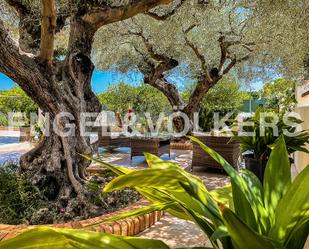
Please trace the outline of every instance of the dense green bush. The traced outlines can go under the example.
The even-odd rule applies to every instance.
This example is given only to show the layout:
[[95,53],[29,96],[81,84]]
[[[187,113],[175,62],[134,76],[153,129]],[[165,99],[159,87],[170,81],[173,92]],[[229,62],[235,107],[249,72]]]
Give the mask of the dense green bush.
[[291,80],[288,80],[280,78],[281,79],[277,79],[272,82],[268,82],[264,84],[263,88],[261,91],[261,97],[265,99],[266,99],[266,108],[270,108],[282,113],[289,112],[293,111],[295,109],[297,101],[295,92],[296,82]]
[[[199,125],[203,131],[209,131],[213,129],[214,119],[214,113],[218,113],[220,118],[224,117],[227,113],[232,112],[234,113],[234,118],[238,113],[240,108],[243,104],[245,100],[249,98],[249,95],[245,92],[241,90],[241,85],[232,79],[224,78],[219,82],[211,89],[209,91],[202,100],[199,115]],[[192,90],[190,86],[188,89],[184,91],[182,95],[185,101],[187,101],[189,97]]]
[[127,112],[128,108],[131,107],[136,114],[141,113],[148,112],[155,116],[159,115],[161,111],[162,112],[166,112],[171,110],[170,105],[166,97],[160,92],[156,89],[148,85],[144,85],[135,87],[121,82],[117,84],[109,87],[106,92],[98,95],[99,100],[106,110],[115,112],[119,112],[124,116]]
[[[19,166],[15,163],[7,163],[4,165],[0,165],[0,223],[17,225],[18,224],[47,224],[67,222],[77,218],[80,219],[85,219],[90,218],[115,211],[139,200],[141,196],[133,189],[128,189],[112,192],[114,193],[102,193],[101,189],[115,178],[115,174],[110,171],[106,171],[104,175],[91,177],[87,185],[89,192],[90,201],[96,208],[97,212],[87,214],[82,217],[73,217],[69,210],[69,209],[64,211],[56,203],[48,201],[43,187],[41,191],[29,181],[26,176],[19,172]],[[81,208],[76,206],[75,208]]]
[[33,113],[37,113],[38,109],[38,108],[34,101],[28,96],[26,94],[21,88],[16,86],[9,90],[4,91],[0,91],[0,112],[6,115],[9,113],[15,112],[19,112],[26,113],[26,125],[29,124],[30,118],[30,113],[35,112]]
[[9,224],[14,224],[27,223],[31,218],[33,214],[42,204],[43,200],[39,190],[26,179],[24,175],[20,174],[18,168],[20,167],[14,163],[7,163],[0,167],[0,223]]
[[5,114],[0,114],[0,126],[8,126],[8,120]]

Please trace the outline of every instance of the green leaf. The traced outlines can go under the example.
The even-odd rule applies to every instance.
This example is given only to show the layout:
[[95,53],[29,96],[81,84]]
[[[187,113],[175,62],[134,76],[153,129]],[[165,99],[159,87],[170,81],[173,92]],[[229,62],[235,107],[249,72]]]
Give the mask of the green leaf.
[[88,160],[96,162],[101,166],[103,166],[110,170],[114,173],[119,176],[122,175],[128,174],[134,171],[134,170],[129,169],[124,167],[112,165],[101,160],[87,156],[88,155],[82,155],[81,153],[81,156]]
[[215,240],[220,239],[224,237],[228,237],[229,236],[228,231],[226,226],[219,226],[215,231],[210,238],[211,240]]
[[275,217],[275,222],[271,229],[269,233],[269,237],[282,242],[286,243],[291,235],[296,226],[300,226],[308,221],[309,215],[309,166],[307,166],[295,179],[288,189],[286,193],[283,197],[279,202],[276,210]]
[[[197,144],[216,161],[221,164],[224,169],[231,178],[232,186],[238,194],[235,194],[233,189],[233,194],[235,209],[237,212],[238,208],[236,206],[236,202],[242,202],[240,206],[246,208],[238,211],[247,212],[243,217],[248,217],[248,219],[252,220],[252,216],[253,215],[249,214],[253,212],[255,221],[258,225],[259,231],[263,232],[267,231],[268,225],[268,215],[264,207],[263,199],[261,199],[260,195],[256,195],[256,188],[252,189],[252,188],[248,183],[245,178],[241,177],[235,169],[220,155],[210,148],[204,144],[198,139],[191,136],[188,137]],[[235,187],[233,186],[237,186],[237,190]]]
[[175,248],[178,249],[215,249],[211,247],[183,247],[181,248]]
[[223,216],[228,232],[232,239],[233,243],[234,244],[236,248],[243,249],[275,249],[271,242],[261,235],[260,235],[255,232],[249,227],[239,218],[232,211],[227,208],[226,207],[223,211]]
[[[196,202],[200,202],[204,205],[203,210],[205,211],[205,215],[213,220],[218,225],[221,221],[221,217],[219,208],[215,200],[211,196],[201,179],[189,173],[174,163],[162,160],[162,159],[154,155],[148,154],[150,153],[145,153],[145,156],[150,168],[157,169],[173,169],[177,170],[179,174],[183,175],[187,180],[189,186],[180,183],[185,190],[190,197],[185,199],[191,199],[191,206],[195,211],[199,210],[192,205],[195,203],[195,207],[200,204],[196,203]],[[184,195],[180,196],[178,193],[174,193],[175,197],[177,194],[177,198],[183,202],[184,198]]]
[[232,180],[231,179],[233,194],[233,198],[235,213],[251,228],[255,231],[257,231],[261,232],[261,230],[258,225],[253,209],[250,203],[244,194],[239,186]]
[[122,189],[126,187],[157,187],[161,189],[171,190],[175,191],[184,192],[183,188],[180,186],[179,182],[181,182],[188,185],[187,179],[176,170],[174,169],[146,169],[142,170],[137,170],[125,175],[120,176],[114,179],[105,186],[104,191],[109,192],[116,190]]
[[[257,222],[255,218],[254,211],[257,208],[251,204],[243,193],[242,191],[236,183],[232,180],[234,204],[235,206],[235,213],[251,228],[255,231],[257,231],[262,232],[262,231],[259,227]],[[261,184],[259,180],[251,171],[245,170],[241,170],[239,173],[242,178],[244,179],[251,191],[258,199],[263,200],[263,189]],[[257,214],[258,210],[256,210]]]
[[170,249],[167,245],[160,241],[137,238],[114,236],[101,233],[81,231],[77,230],[61,229],[43,227],[39,227],[28,231],[12,239],[6,240],[0,243],[0,248],[3,249],[74,249],[147,249],[147,248]]
[[289,236],[289,237],[285,243],[287,249],[288,248],[299,249],[303,249],[308,238],[309,228],[309,218],[307,221],[300,225],[294,227]]
[[214,189],[215,190],[210,191],[210,195],[219,203],[222,203],[227,206],[232,210],[234,210],[234,204],[233,200],[232,187],[231,185],[227,185],[227,186],[222,187]]
[[283,195],[287,192],[286,191],[291,184],[291,174],[290,163],[288,154],[285,143],[284,137],[280,136],[276,143],[274,148],[267,163],[265,171],[264,180],[264,203],[265,207],[268,211],[271,224],[274,224],[275,212],[276,208]]
[[149,153],[144,153],[145,158],[150,168],[157,169],[171,169],[169,168],[178,169],[182,170],[181,169],[177,164],[169,161],[165,161],[158,157]]

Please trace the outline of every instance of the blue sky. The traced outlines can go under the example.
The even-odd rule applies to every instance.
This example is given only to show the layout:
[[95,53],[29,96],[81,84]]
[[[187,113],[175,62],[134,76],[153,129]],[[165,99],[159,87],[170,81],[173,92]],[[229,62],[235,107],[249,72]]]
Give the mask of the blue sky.
[[[105,91],[108,87],[121,81],[132,85],[136,86],[140,85],[143,81],[143,76],[139,71],[131,70],[126,73],[122,73],[116,70],[112,70],[104,72],[95,70],[93,75],[92,82],[92,86],[95,93],[101,93]],[[190,76],[183,74],[176,70],[170,73],[167,77],[169,81],[177,85],[178,89],[182,90],[192,82]],[[14,82],[9,78],[3,74],[0,73],[0,90],[5,90],[9,89],[14,86]],[[257,80],[253,85],[255,90],[260,89],[264,82]]]
[[[143,81],[143,75],[139,72],[135,70],[131,70],[126,73],[122,73],[116,70],[112,70],[104,72],[95,70],[93,75],[92,82],[92,86],[95,93],[101,93],[105,91],[108,87],[121,81],[136,86],[140,85]],[[185,76],[180,75],[176,72],[172,72],[167,78],[179,87],[179,89],[183,89],[185,86],[191,82],[190,78]],[[0,90],[5,90],[9,89],[14,86],[15,83],[9,78],[3,74],[0,73]]]
[[[94,75],[93,73],[92,83],[93,89],[96,93],[100,93],[105,91],[108,87],[109,86],[121,81],[134,85],[137,85],[141,83],[143,79],[143,75],[140,73],[132,70],[125,74],[114,70],[106,72],[100,72],[102,71],[95,70]],[[0,90],[5,90],[9,89],[14,86],[14,82],[9,78],[3,74],[0,73]]]

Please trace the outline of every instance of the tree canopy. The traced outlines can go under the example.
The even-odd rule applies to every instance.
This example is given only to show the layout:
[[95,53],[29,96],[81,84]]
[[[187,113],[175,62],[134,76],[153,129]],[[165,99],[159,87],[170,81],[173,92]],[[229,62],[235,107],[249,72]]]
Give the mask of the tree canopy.
[[36,112],[37,110],[37,106],[32,99],[28,96],[26,94],[20,87],[16,86],[15,86],[9,90],[4,91],[0,91],[0,112],[7,114],[10,112],[25,112],[30,115],[30,112]]
[[154,89],[150,86],[144,85],[135,87],[121,82],[117,84],[109,87],[106,92],[98,95],[98,97],[104,109],[115,112],[120,112],[123,116],[127,113],[129,106],[137,114],[142,114],[148,112],[155,117],[159,115],[162,112],[169,112],[171,109],[168,102],[167,98],[158,90]]

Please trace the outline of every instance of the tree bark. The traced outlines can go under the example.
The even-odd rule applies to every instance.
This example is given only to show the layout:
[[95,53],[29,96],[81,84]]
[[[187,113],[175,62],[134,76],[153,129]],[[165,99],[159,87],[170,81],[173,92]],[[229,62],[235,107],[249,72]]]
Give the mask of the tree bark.
[[[50,120],[46,124],[50,126],[48,137],[46,133],[41,142],[32,150],[21,157],[21,169],[35,183],[42,189],[49,200],[56,203],[60,208],[64,208],[74,216],[91,215],[92,211],[96,212],[89,201],[89,194],[85,186],[86,180],[86,169],[90,162],[82,158],[80,154],[91,154],[95,148],[90,145],[90,138],[81,135],[81,113],[97,113],[101,112],[101,106],[96,96],[91,90],[91,80],[94,68],[91,58],[92,45],[95,33],[100,26],[113,22],[124,20],[158,5],[169,3],[173,0],[158,0],[134,1],[126,6],[113,8],[108,6],[90,8],[89,12],[79,12],[71,14],[69,43],[66,57],[63,62],[53,58],[53,44],[54,35],[64,24],[65,17],[61,17],[61,23],[55,15],[54,0],[44,0],[44,10],[42,22],[30,18],[31,11],[22,1],[6,0],[18,11],[20,19],[20,39],[19,46],[10,38],[1,19],[0,23],[0,71],[16,82],[38,105],[43,112],[49,115]],[[60,130],[64,132],[66,123],[75,126],[75,136],[62,136],[52,128],[55,122]],[[59,113],[68,113],[72,115],[72,119],[67,118],[57,119]],[[32,55],[23,53],[32,51]]]
[[[79,155],[82,154],[92,154],[92,149],[89,138],[83,136],[80,132],[81,113],[89,112],[94,113],[99,113],[102,108],[96,96],[92,91],[91,86],[91,78],[94,68],[94,66],[88,56],[91,52],[85,51],[86,48],[91,49],[92,36],[94,34],[91,29],[85,29],[87,34],[81,32],[81,25],[85,25],[77,19],[72,21],[72,29],[76,31],[72,33],[72,43],[71,50],[65,61],[54,62],[52,67],[46,67],[40,59],[34,60],[26,55],[21,55],[14,43],[5,33],[4,27],[0,20],[0,40],[4,42],[0,44],[0,57],[1,71],[6,74],[19,84],[24,91],[34,100],[45,114],[49,113],[50,121],[47,125],[50,125],[50,132],[49,136],[45,136],[38,146],[21,157],[21,170],[26,173],[32,181],[40,187],[46,194],[49,200],[59,204],[59,208],[63,208],[70,207],[72,203],[77,199],[80,204],[80,208],[75,215],[80,216],[83,212],[87,212],[87,204],[90,209],[94,208],[86,201],[87,191],[84,185],[86,178],[85,170],[89,163]],[[69,121],[71,125],[75,125],[75,136],[62,137],[53,130],[53,124],[57,115],[64,112],[72,114],[74,120],[68,120],[62,119],[57,123],[60,130],[63,130],[64,122]],[[77,33],[85,39],[91,39],[83,46],[75,42]]]

